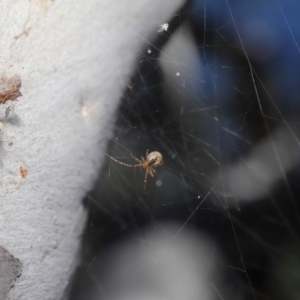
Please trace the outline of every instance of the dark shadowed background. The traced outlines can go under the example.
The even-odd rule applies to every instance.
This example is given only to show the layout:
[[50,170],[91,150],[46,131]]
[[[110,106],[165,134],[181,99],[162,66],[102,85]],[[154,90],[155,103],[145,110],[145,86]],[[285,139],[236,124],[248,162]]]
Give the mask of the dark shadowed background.
[[116,115],[115,128],[109,139],[107,154],[127,164],[136,163],[131,156],[144,157],[146,150],[162,152],[165,164],[157,168],[154,178],[148,177],[147,194],[143,193],[144,170],[140,168],[129,168],[107,158],[94,189],[85,199],[85,204],[90,213],[88,225],[83,239],[82,262],[75,277],[71,299],[170,299],[173,288],[175,292],[172,299],[221,299],[300,299],[300,251],[299,236],[300,216],[299,212],[300,176],[299,168],[300,154],[300,26],[299,19],[300,3],[296,1],[230,1],[220,0],[208,1],[192,0],[170,19],[161,23],[169,23],[167,31],[157,32],[155,40],[146,40],[136,65],[136,69],[125,91]]

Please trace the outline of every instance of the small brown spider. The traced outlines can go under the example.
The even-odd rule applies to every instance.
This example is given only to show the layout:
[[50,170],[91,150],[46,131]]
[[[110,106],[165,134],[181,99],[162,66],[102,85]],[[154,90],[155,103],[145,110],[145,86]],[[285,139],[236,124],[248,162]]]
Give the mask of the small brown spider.
[[163,157],[161,153],[157,151],[152,151],[154,152],[149,153],[149,150],[146,150],[146,159],[143,158],[145,157],[141,157],[141,160],[137,158],[131,153],[131,155],[137,162],[138,160],[138,164],[132,165],[134,164],[127,164],[117,160],[107,154],[106,155],[111,159],[120,164],[125,166],[134,168],[137,167],[141,167],[145,169],[144,184],[144,193],[146,193],[146,187],[148,175],[149,174],[153,177],[155,172],[156,172],[154,168],[158,166],[163,165]]

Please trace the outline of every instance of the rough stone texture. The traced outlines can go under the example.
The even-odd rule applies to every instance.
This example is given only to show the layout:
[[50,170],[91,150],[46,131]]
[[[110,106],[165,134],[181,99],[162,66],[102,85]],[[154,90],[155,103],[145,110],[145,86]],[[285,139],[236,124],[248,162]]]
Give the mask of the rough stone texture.
[[[9,293],[7,299],[61,299],[70,277],[76,266],[81,233],[86,221],[86,213],[82,207],[81,200],[92,185],[100,166],[107,139],[117,104],[131,74],[138,52],[157,32],[159,25],[165,23],[183,2],[182,0],[125,0],[57,1],[43,0],[21,1],[3,0],[1,4],[0,17],[0,78],[19,78],[21,96],[0,103],[0,244],[23,263],[22,273]],[[15,271],[13,278],[17,276]]]
[[19,259],[18,259],[13,256],[5,249],[0,246],[0,299],[5,299],[5,298],[10,290],[13,286],[18,276],[20,276],[22,268],[22,264]]

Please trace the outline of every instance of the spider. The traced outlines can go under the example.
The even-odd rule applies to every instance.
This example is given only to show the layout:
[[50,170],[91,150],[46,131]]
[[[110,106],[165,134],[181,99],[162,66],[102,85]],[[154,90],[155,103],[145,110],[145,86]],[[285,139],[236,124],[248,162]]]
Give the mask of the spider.
[[146,159],[143,158],[145,157],[141,157],[141,160],[137,158],[131,153],[131,156],[139,163],[137,164],[127,164],[117,160],[107,154],[106,155],[111,159],[120,164],[125,166],[134,168],[137,167],[141,167],[145,169],[144,184],[144,188],[143,190],[146,195],[146,189],[148,174],[149,174],[153,177],[155,172],[156,172],[154,168],[158,166],[163,165],[163,157],[161,153],[157,151],[154,151],[149,153],[149,150],[146,150]]
[[165,24],[159,25],[159,28],[158,32],[160,32],[167,31],[169,26],[169,24],[167,23],[163,23]]

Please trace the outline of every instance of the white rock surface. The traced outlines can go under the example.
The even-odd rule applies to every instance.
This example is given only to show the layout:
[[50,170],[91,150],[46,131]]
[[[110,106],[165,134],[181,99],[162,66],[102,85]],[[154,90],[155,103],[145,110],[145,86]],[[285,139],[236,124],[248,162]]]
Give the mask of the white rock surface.
[[15,285],[8,293],[7,299],[62,299],[69,279],[76,266],[81,234],[86,220],[86,213],[82,205],[82,198],[91,187],[99,169],[112,123],[115,109],[132,72],[137,54],[157,32],[159,26],[167,21],[184,0],[114,0],[67,1],[49,0],[15,1],[2,0],[0,11],[0,73],[3,82],[14,76],[19,76],[21,83],[20,91],[23,95],[16,101],[8,101],[0,106],[1,138],[0,159],[0,245],[23,264],[22,272]]

